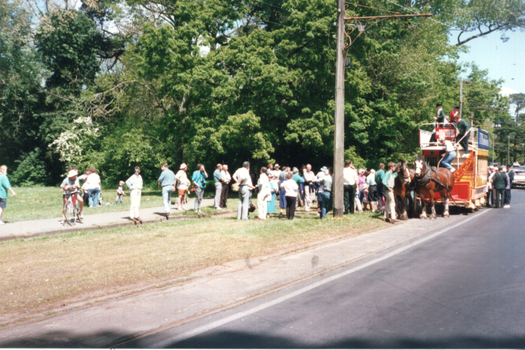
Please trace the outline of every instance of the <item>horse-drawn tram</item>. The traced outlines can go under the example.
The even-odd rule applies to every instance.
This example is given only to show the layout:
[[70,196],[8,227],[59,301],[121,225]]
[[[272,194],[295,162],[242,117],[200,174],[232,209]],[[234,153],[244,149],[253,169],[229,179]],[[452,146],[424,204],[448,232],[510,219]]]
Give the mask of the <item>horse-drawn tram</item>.
[[[453,174],[454,178],[454,185],[450,192],[451,196],[450,205],[463,206],[468,209],[476,209],[486,203],[488,157],[490,146],[490,141],[488,132],[471,126],[469,130],[468,147],[469,154],[467,158],[463,154],[463,148],[457,143],[458,148],[456,152],[456,157],[452,160],[451,165],[455,170]],[[439,168],[442,156],[445,152],[444,142],[448,140],[455,144],[457,140],[458,131],[454,125],[442,126],[437,125],[435,129],[435,142],[432,136],[433,132],[424,129],[435,124],[424,124],[420,127],[419,140],[423,158],[429,166]],[[437,191],[433,197],[439,202],[444,202],[440,195]]]

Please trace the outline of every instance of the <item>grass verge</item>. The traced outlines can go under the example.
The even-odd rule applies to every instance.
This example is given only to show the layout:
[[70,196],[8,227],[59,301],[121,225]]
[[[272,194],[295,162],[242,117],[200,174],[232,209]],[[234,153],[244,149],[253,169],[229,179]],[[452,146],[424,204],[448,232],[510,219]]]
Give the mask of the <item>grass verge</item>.
[[[57,187],[38,187],[28,188],[22,187],[14,189],[18,196],[9,196],[6,210],[3,215],[3,220],[8,223],[29,220],[56,218],[62,217],[62,191]],[[89,215],[101,213],[128,211],[130,206],[129,191],[126,191],[127,196],[123,198],[123,204],[114,205],[116,189],[102,189],[104,201],[108,202],[112,205],[106,206],[99,206],[96,208],[89,208],[87,205],[84,210],[84,215]],[[158,207],[162,206],[162,195],[160,190],[152,190],[146,189],[142,192],[141,203],[141,208],[145,208]],[[231,199],[227,203],[234,203],[236,209],[236,202]],[[173,196],[171,201],[177,201],[177,196]],[[191,209],[194,207],[186,205],[187,208]]]
[[233,216],[219,218],[179,220],[136,227],[127,227],[24,240],[0,243],[0,285],[3,292],[0,297],[0,323],[9,322],[9,317],[17,313],[33,314],[52,310],[72,301],[81,301],[119,291],[159,283],[186,276],[200,269],[243,258],[249,255],[253,257],[269,254],[280,250],[344,234],[357,235],[386,225],[376,218],[377,214],[366,213],[338,219],[319,220],[317,215],[300,214],[293,222],[275,217],[268,220],[236,221]]

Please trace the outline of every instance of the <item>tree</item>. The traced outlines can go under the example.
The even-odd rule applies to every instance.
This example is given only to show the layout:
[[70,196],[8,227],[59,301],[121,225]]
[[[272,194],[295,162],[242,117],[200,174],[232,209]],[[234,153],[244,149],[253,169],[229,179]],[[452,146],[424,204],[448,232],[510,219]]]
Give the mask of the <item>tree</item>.
[[41,53],[45,64],[51,75],[46,81],[46,88],[62,87],[71,90],[75,95],[79,95],[84,86],[92,83],[100,68],[97,56],[101,48],[101,36],[95,27],[94,22],[82,13],[74,10],[60,10],[53,13],[42,22],[35,37],[37,50]]
[[19,2],[0,1],[0,122],[2,126],[0,133],[0,163],[5,164],[12,169],[16,169],[18,162],[24,161],[27,165],[30,160],[35,159],[34,154],[44,156],[39,139],[38,129],[40,121],[38,110],[44,99],[40,83],[43,77],[42,70],[38,55],[31,43],[31,17]]

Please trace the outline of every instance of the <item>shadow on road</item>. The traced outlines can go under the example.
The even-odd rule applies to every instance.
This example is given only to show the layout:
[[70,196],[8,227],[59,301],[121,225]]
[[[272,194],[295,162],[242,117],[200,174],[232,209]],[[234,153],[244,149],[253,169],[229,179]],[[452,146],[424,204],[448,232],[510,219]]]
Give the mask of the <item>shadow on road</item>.
[[[166,348],[303,348],[522,348],[525,343],[525,336],[515,337],[484,337],[470,336],[442,337],[436,336],[427,338],[423,337],[419,338],[400,337],[393,335],[386,336],[378,334],[377,338],[368,338],[351,337],[335,340],[309,340],[298,332],[295,339],[276,336],[268,336],[246,332],[215,332],[208,335],[203,335],[173,344],[167,343]],[[120,343],[122,348],[153,348],[157,342],[162,340],[160,334],[123,343],[130,338],[130,335],[117,332],[108,331],[92,334],[79,335],[56,331],[21,339],[7,340],[0,340],[0,348],[11,348],[104,348]]]

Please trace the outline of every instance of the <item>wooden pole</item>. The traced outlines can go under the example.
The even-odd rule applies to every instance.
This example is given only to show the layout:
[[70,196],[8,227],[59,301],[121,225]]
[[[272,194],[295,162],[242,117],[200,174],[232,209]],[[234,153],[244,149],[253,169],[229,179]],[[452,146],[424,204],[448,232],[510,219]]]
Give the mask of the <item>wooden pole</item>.
[[333,202],[333,217],[342,217],[344,212],[344,198],[343,175],[344,151],[344,107],[345,103],[344,88],[344,50],[345,28],[344,18],[345,12],[345,0],[338,0],[337,36],[336,57],[336,84],[335,107],[334,132],[334,167]]

